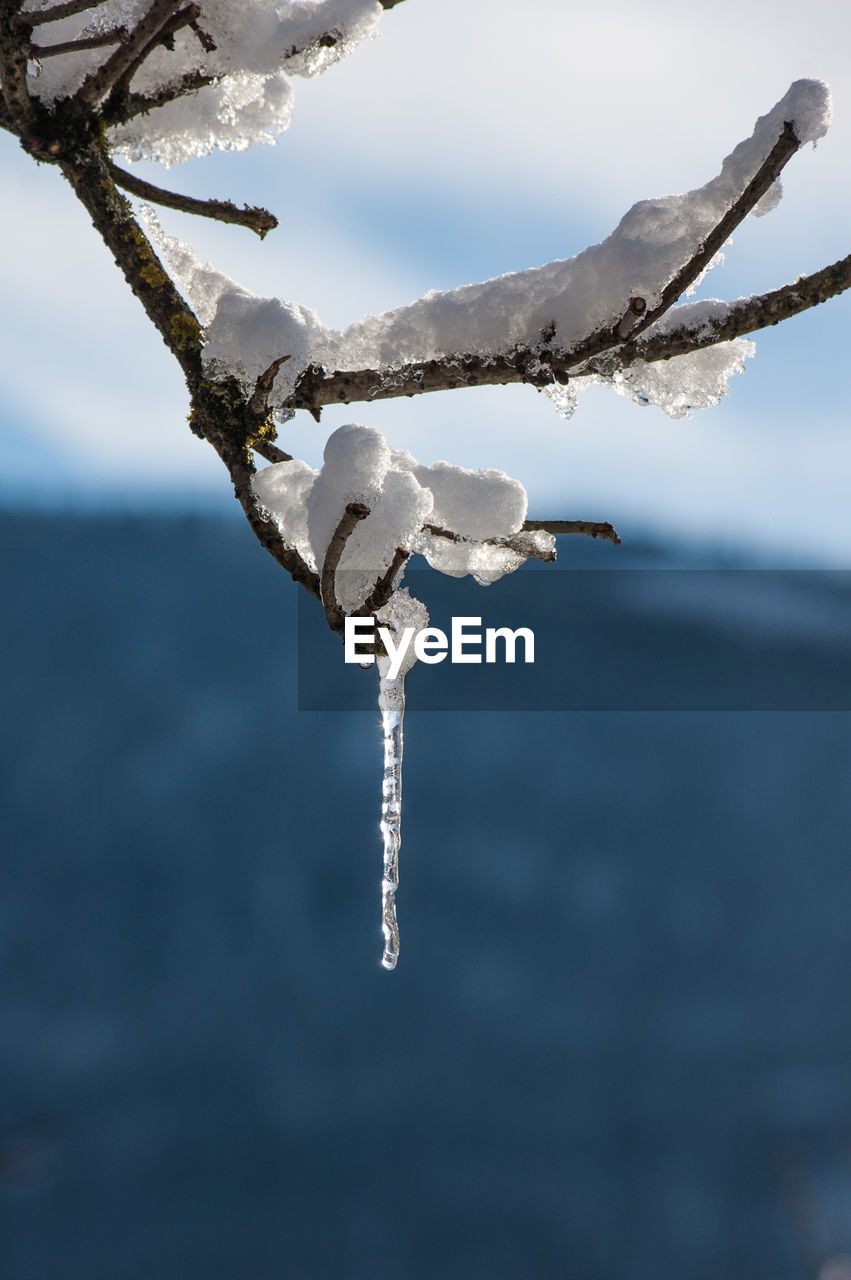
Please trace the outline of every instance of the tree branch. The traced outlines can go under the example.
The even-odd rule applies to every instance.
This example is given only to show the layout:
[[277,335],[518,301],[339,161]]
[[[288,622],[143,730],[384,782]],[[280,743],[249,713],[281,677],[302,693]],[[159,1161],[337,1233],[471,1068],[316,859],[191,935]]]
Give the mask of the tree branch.
[[56,56],[117,44],[123,44],[127,38],[127,29],[123,26],[89,37],[83,37],[68,41],[51,45],[40,45],[28,43],[26,49],[28,56],[41,60]]
[[[592,522],[580,520],[567,521],[551,520],[527,520],[516,534],[505,537],[484,539],[484,545],[506,546],[528,557],[550,561],[555,559],[555,555],[530,550],[522,541],[514,545],[512,539],[520,539],[522,534],[539,531],[559,535],[582,535],[611,542],[615,545],[621,545],[621,540],[613,525],[607,522]],[[428,523],[423,526],[424,530],[433,536],[456,542],[476,541],[445,528]]]
[[664,288],[659,303],[649,309],[644,298],[631,297],[626,313],[610,325],[587,336],[568,352],[550,348],[546,341],[534,348],[518,347],[511,353],[494,357],[459,353],[390,370],[327,371],[312,365],[300,376],[288,406],[315,412],[328,404],[378,400],[464,387],[525,383],[540,387],[556,382],[565,383],[573,372],[604,353],[622,346],[627,338],[634,339],[669,310],[680,295],[694,282],[724,242],[764,195],[801,144],[791,124],[785,123],[779,138],[749,183],[691,256]]
[[257,379],[249,404],[250,409],[259,418],[265,417],[268,409],[268,398],[271,392],[275,378],[282,365],[291,358],[291,354],[286,354],[275,359],[269,366]]
[[263,239],[268,231],[278,226],[278,220],[264,208],[244,206],[241,210],[230,201],[204,200],[167,191],[131,174],[108,161],[109,174],[116,185],[143,199],[184,212],[246,227]]
[[522,527],[524,531],[544,531],[556,535],[582,535],[610,542],[617,546],[621,545],[622,541],[613,525],[607,522],[593,522],[581,520],[564,521],[554,520],[527,520]]
[[196,389],[202,377],[201,358],[201,327],[194,313],[180,294],[160,262],[152,246],[134,218],[128,202],[117,191],[110,174],[110,163],[99,147],[94,146],[71,160],[59,160],[60,168],[77,196],[88,212],[96,229],[110,250],[132,291],[139,299],[169,349],[181,365],[191,390]]
[[376,613],[387,604],[393,594],[395,581],[402,568],[412,553],[404,548],[397,548],[386,572],[377,581],[372,591],[362,606],[354,612],[353,616],[369,616]]
[[293,461],[293,456],[282,450],[271,441],[256,441],[251,447],[257,453],[268,461],[273,463]]
[[150,95],[131,93],[111,93],[103,106],[102,116],[111,126],[124,123],[140,115],[145,114],[202,88],[218,83],[222,79],[221,75],[209,75],[196,70],[187,73],[175,84]]
[[[691,329],[685,324],[619,344],[601,360],[593,356],[578,362],[572,354],[570,358],[548,356],[551,374],[544,385],[593,372],[611,372],[612,360],[617,367],[627,367],[636,359],[652,362],[684,354],[769,327],[841,294],[851,287],[851,255],[817,272],[775,290],[731,303],[724,316],[701,320],[698,327]],[[311,365],[300,377],[287,407],[315,412],[326,404],[364,402],[470,387],[524,383],[538,387],[543,384],[537,375],[529,376],[526,365],[536,354],[525,347],[510,357],[502,356],[491,359],[468,355],[444,360],[433,360],[390,370],[326,371]]]
[[42,10],[30,11],[19,16],[19,23],[31,29],[36,26],[61,20],[68,17],[100,7],[106,0],[66,0],[66,2]]
[[778,178],[782,170],[801,145],[791,122],[786,121],[777,142],[742,193],[707,236],[703,243],[663,290],[660,301],[656,306],[645,310],[628,335],[634,338],[661,317],[694,282],[722,246]]
[[[173,33],[181,0],[155,0],[151,7],[130,34],[125,44],[115,51],[108,60],[86,78],[72,99],[83,108],[93,108],[113,90],[119,91],[122,84],[127,85],[137,69],[165,34]],[[183,25],[198,17],[200,12],[196,4],[181,11],[184,17]]]
[[[673,326],[660,333],[649,333],[636,343],[631,342],[616,353],[619,366],[625,367],[637,359],[653,362],[692,352],[769,327],[839,295],[851,287],[851,254],[809,276],[802,276],[792,283],[764,294],[741,299],[728,305],[726,312],[716,317],[702,319],[692,329],[685,320],[680,327]],[[677,312],[670,312],[668,319],[674,321]],[[593,360],[587,368],[594,372]]]
[[23,0],[4,0],[0,7],[0,81],[3,98],[16,130],[31,116],[31,103],[27,80],[27,59],[22,47],[18,16]]
[[359,522],[369,516],[369,508],[359,502],[352,502],[347,505],[328,546],[321,572],[321,600],[323,604],[328,625],[335,633],[343,630],[345,614],[338,602],[336,594],[336,572],[347,541]]

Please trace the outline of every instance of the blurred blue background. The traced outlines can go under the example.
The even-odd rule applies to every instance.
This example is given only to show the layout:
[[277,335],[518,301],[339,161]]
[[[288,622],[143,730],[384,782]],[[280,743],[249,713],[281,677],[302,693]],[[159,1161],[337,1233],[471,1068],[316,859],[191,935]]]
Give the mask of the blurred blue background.
[[[380,738],[376,712],[313,713],[296,710],[296,594],[239,523],[213,517],[5,514],[0,520],[3,564],[0,923],[0,1274],[6,1280],[340,1277],[659,1277],[804,1280],[851,1251],[851,883],[848,871],[850,720],[842,713],[408,713],[399,969],[388,975],[378,965]],[[638,539],[622,549],[561,539],[562,562],[587,568],[682,563]],[[691,645],[711,645],[722,600],[681,628],[658,628],[654,660],[667,665]],[[755,598],[752,616],[736,601],[744,653],[763,607]],[[788,630],[800,637],[807,624],[792,594]],[[470,583],[465,609],[487,594]]]

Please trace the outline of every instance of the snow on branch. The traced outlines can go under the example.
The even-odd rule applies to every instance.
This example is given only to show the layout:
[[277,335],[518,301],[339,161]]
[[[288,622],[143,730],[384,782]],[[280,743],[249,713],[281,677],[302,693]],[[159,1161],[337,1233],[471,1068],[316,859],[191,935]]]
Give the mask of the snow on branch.
[[780,288],[727,303],[715,299],[671,309],[662,324],[656,325],[636,342],[625,345],[617,355],[623,365],[639,359],[647,363],[673,358],[719,344],[776,324],[839,295],[851,287],[851,254],[837,262]]
[[540,522],[526,524],[527,497],[521,484],[498,470],[475,472],[439,460],[427,468],[405,451],[391,451],[380,431],[354,423],[336,430],[326,444],[323,467],[319,473],[298,460],[280,461],[255,475],[252,488],[260,508],[275,520],[285,544],[294,549],[311,568],[321,566],[321,597],[330,629],[341,632],[344,616],[376,612],[389,601],[408,557],[415,551],[441,572],[458,577],[470,574],[483,584],[491,583],[533,557],[544,560],[555,559],[555,538]]
[[75,102],[82,108],[92,108],[124,82],[127,87],[131,78],[163,37],[174,33],[179,11],[182,26],[198,17],[200,10],[194,4],[180,12],[181,0],[155,0],[150,8],[111,57],[87,76],[74,95]]
[[[719,174],[700,188],[682,195],[639,201],[605,240],[572,258],[443,293],[432,293],[407,306],[356,322],[340,333],[324,326],[314,312],[281,299],[256,297],[195,259],[190,248],[162,238],[161,249],[179,276],[206,329],[205,366],[214,377],[235,376],[247,389],[277,355],[291,356],[274,387],[268,403],[276,409],[307,408],[316,414],[326,404],[387,398],[466,386],[525,382],[540,387],[562,384],[579,372],[601,373],[600,357],[612,353],[613,369],[625,344],[636,358],[635,340],[645,332],[662,333],[659,324],[676,300],[710,267],[720,247],[749,212],[764,213],[779,199],[778,174],[800,146],[825,134],[830,118],[830,93],[820,81],[799,80],[724,161]],[[741,366],[745,349],[730,349],[728,373]],[[711,362],[712,385],[718,380],[718,360]]]

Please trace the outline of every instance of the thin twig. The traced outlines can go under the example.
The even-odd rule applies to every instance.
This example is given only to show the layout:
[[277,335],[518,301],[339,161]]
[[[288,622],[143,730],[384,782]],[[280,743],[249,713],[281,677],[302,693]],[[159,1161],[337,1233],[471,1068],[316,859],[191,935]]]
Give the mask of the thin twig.
[[257,379],[252,396],[249,401],[249,407],[253,413],[262,418],[266,414],[268,407],[268,399],[276,376],[282,365],[291,359],[291,354],[285,354],[275,359],[269,366]]
[[287,453],[271,442],[265,441],[258,441],[252,444],[252,450],[272,463],[287,462],[293,461],[293,456]]
[[128,35],[126,27],[121,26],[100,34],[46,46],[28,43],[26,51],[29,57],[41,60],[56,56],[117,44],[125,43]]
[[48,23],[54,22],[99,7],[106,0],[65,0],[67,1],[45,9],[34,11],[28,11],[19,15],[19,23],[29,28]]
[[608,522],[593,522],[581,520],[566,521],[562,520],[528,520],[522,526],[523,532],[544,531],[556,535],[581,535],[611,542],[615,545],[621,545],[622,540],[613,525]]
[[208,32],[201,28],[196,20],[191,20],[188,25],[195,35],[199,43],[205,52],[213,52],[217,50],[217,46],[215,42]]
[[337,599],[336,592],[336,572],[347,541],[359,522],[369,516],[369,508],[359,502],[352,502],[347,505],[328,546],[321,572],[321,598],[329,627],[336,632],[342,631],[345,615]]
[[230,201],[204,200],[164,190],[127,172],[109,161],[109,173],[116,185],[143,199],[184,212],[246,227],[263,239],[267,232],[278,225],[277,218],[264,208],[246,206],[241,210]]
[[[689,353],[775,325],[843,293],[851,287],[851,254],[835,263],[778,289],[730,303],[725,313],[716,317],[702,318],[696,327],[690,329],[686,318],[681,327],[669,326],[664,332],[648,334],[635,343],[630,343],[617,353],[618,363],[625,367],[637,358],[649,363]],[[677,316],[675,311],[669,313],[668,323]],[[593,361],[588,367],[593,371]]]
[[629,335],[633,338],[645,330],[669,309],[707,267],[711,260],[777,179],[782,170],[801,145],[792,123],[787,120],[777,141],[749,183],[712,230],[692,257],[676,274],[663,290],[659,303],[654,307],[645,310]]
[[112,90],[119,99],[128,94],[133,78],[144,62],[158,47],[163,46],[170,50],[174,49],[174,35],[183,28],[191,25],[200,13],[200,6],[192,2],[164,22],[157,32],[141,50],[138,55],[115,82]]
[[412,553],[404,548],[397,548],[387,570],[377,581],[372,591],[360,608],[355,611],[353,616],[368,616],[377,613],[389,600],[393,592],[396,580],[402,568]]
[[320,598],[320,578],[307,564],[296,548],[285,542],[273,518],[258,504],[252,486],[255,470],[249,453],[231,433],[217,433],[212,429],[202,433],[210,442],[226,466],[234,487],[234,493],[244,512],[252,531],[262,546],[290,576],[316,598]]
[[110,124],[120,124],[156,109],[207,86],[219,83],[222,75],[209,75],[196,70],[187,73],[174,84],[151,94],[125,93],[111,93],[103,107],[102,116]]
[[[74,101],[84,108],[94,107],[103,98],[132,76],[172,23],[182,0],[154,0],[152,6],[130,34],[125,44],[115,51],[107,61],[87,76],[74,96]],[[193,12],[187,22],[198,16],[198,12]]]
[[[582,535],[611,542],[615,545],[621,545],[621,539],[612,525],[608,522],[533,520],[527,520],[516,534],[505,537],[483,539],[483,545],[492,546],[504,546],[530,558],[534,558],[550,562],[555,559],[555,553],[539,552],[536,548],[527,546],[522,538],[522,534],[538,531],[560,534]],[[427,523],[423,525],[424,531],[433,536],[456,542],[469,542],[476,541],[446,528]]]

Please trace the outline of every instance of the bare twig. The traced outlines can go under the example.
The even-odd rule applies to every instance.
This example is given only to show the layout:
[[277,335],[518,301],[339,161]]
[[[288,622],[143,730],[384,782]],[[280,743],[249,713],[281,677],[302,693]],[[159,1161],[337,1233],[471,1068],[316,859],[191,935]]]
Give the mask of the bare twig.
[[276,376],[282,365],[291,359],[291,354],[285,354],[274,360],[270,365],[257,379],[253,393],[249,402],[249,409],[259,417],[265,416],[268,406],[268,399]]
[[36,11],[29,11],[20,15],[18,20],[21,25],[30,28],[47,23],[55,22],[99,7],[106,0],[66,0],[66,2]]
[[156,109],[200,89],[219,82],[221,75],[209,75],[196,70],[187,73],[174,84],[153,94],[124,93],[120,94],[112,93],[104,104],[102,116],[110,124],[120,124]]
[[[86,78],[74,96],[74,101],[84,108],[92,108],[112,91],[120,91],[120,86],[127,86],[134,73],[164,35],[173,31],[181,0],[155,0],[150,8],[130,34],[125,44],[115,51],[108,60]],[[198,17],[200,12],[196,6],[191,6],[192,12],[184,11],[186,23]]]
[[[559,535],[563,534],[582,535],[611,542],[616,545],[621,545],[621,539],[612,525],[607,522],[592,522],[580,520],[567,521],[551,520],[526,520],[517,534],[505,537],[485,539],[483,545],[504,546],[530,557],[550,561],[556,557],[549,553],[539,553],[534,549],[530,549],[522,540],[512,545],[512,538],[520,539],[523,533],[541,531]],[[446,528],[427,523],[422,528],[431,535],[456,542],[475,541]]]
[[272,442],[263,440],[253,443],[251,447],[254,451],[271,463],[288,462],[293,461],[293,456],[282,450]]
[[285,542],[274,521],[256,501],[252,485],[255,469],[249,453],[231,433],[218,433],[212,428],[203,432],[226,466],[234,487],[234,493],[244,512],[252,531],[262,546],[291,577],[318,599],[320,598],[320,580],[318,575],[309,567],[295,547]]
[[607,522],[593,522],[581,520],[564,521],[554,520],[527,520],[523,526],[523,531],[543,531],[558,535],[581,535],[611,542],[615,545],[621,545],[622,540],[613,525]]
[[328,546],[321,572],[321,598],[329,627],[336,632],[342,631],[345,615],[337,599],[336,592],[336,572],[347,541],[359,522],[369,516],[369,508],[359,502],[352,502],[347,505]]
[[184,212],[246,227],[263,239],[267,232],[278,225],[277,219],[264,208],[244,206],[241,210],[230,201],[204,200],[164,190],[123,170],[110,161],[108,162],[110,175],[116,185],[143,199]]
[[29,57],[41,60],[69,53],[73,53],[95,48],[125,43],[127,39],[127,29],[123,26],[89,37],[83,37],[68,41],[45,46],[30,43],[26,47],[26,51]]
[[354,612],[354,616],[368,616],[376,613],[387,604],[393,592],[396,580],[402,568],[411,554],[409,550],[402,548],[397,548],[387,570],[377,581],[372,591],[362,606]]

